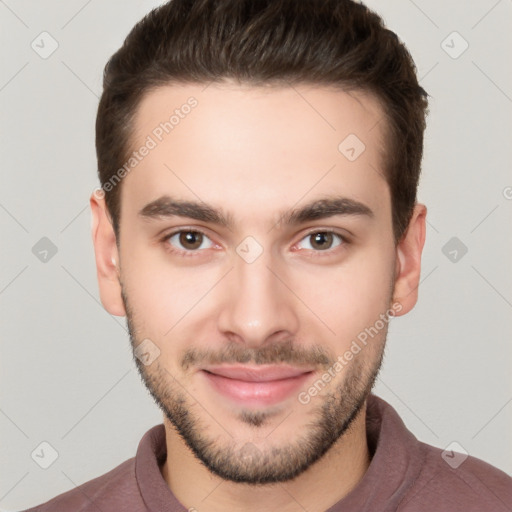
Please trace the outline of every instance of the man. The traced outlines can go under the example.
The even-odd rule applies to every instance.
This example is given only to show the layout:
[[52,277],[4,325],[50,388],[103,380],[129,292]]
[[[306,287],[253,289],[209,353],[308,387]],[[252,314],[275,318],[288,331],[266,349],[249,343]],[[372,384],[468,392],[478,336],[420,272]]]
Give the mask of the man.
[[384,27],[380,18],[361,4],[344,0],[173,0],[150,13],[134,29],[106,67],[96,126],[99,176],[103,188],[91,197],[92,229],[101,299],[109,314],[126,316],[136,363],[145,384],[164,414],[164,424],[155,426],[141,440],[136,456],[109,472],[32,510],[46,511],[312,511],[512,510],[512,478],[477,458],[468,457],[459,465],[450,465],[442,458],[442,450],[417,441],[391,406],[371,393],[382,361],[389,321],[410,311],[416,303],[425,233],[426,207],[416,202],[427,107],[426,93],[418,84],[413,61],[394,33]]

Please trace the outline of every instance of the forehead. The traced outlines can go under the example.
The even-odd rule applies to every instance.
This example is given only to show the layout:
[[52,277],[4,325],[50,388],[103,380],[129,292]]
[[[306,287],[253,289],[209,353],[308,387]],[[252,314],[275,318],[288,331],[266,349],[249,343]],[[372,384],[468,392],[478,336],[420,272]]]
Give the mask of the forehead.
[[[308,84],[304,84],[287,87],[273,85],[253,86],[226,81],[222,83],[198,84],[176,84],[158,87],[145,93],[138,105],[134,121],[134,143],[151,133],[159,142],[172,132],[175,138],[188,127],[195,130],[197,136],[206,135],[211,139],[226,136],[232,137],[236,130],[238,142],[245,136],[254,136],[266,143],[268,149],[299,137],[309,137],[313,143],[318,136],[335,143],[346,134],[355,134],[365,143],[380,143],[385,123],[385,117],[379,100],[371,93],[360,91],[345,91],[338,88]],[[287,131],[280,132],[278,140],[273,138],[277,130],[287,126]],[[306,145],[296,151],[306,151],[312,145]],[[300,121],[299,126],[293,123]]]
[[338,89],[309,85],[282,87],[251,86],[229,83],[213,84],[178,84],[162,86],[147,93],[139,104],[135,118],[131,148],[146,156],[140,157],[125,178],[121,203],[137,208],[164,195],[204,201],[241,214],[269,213],[273,205],[278,211],[303,199],[314,199],[315,195],[338,194],[373,204],[373,209],[385,208],[388,190],[383,175],[384,136],[385,122],[383,111],[377,99],[371,95],[358,91],[349,93]]

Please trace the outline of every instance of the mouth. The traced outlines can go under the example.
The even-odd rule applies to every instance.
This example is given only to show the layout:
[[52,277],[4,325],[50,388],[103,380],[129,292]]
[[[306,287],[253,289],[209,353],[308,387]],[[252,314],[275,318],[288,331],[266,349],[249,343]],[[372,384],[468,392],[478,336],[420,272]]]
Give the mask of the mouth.
[[203,368],[200,372],[214,391],[239,404],[254,406],[268,406],[277,404],[287,399],[296,392],[315,371],[311,368],[302,368],[285,365],[260,365],[256,366],[238,365],[221,365]]

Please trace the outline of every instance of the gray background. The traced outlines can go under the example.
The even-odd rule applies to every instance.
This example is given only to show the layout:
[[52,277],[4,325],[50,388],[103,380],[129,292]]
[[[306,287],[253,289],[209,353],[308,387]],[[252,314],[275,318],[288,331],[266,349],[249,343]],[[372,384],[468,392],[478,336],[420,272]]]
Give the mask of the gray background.
[[[124,319],[110,316],[99,303],[90,230],[89,195],[97,184],[94,145],[94,124],[103,67],[108,57],[116,50],[133,24],[159,1],[84,0],[52,1],[0,0],[2,67],[0,72],[1,148],[0,222],[2,233],[0,288],[1,336],[0,399],[0,510],[18,510],[46,500],[107,471],[133,455],[144,432],[161,421],[161,415],[141,383],[133,364]],[[510,63],[512,8],[511,0],[443,1],[368,1],[405,42],[416,61],[422,85],[432,95],[419,200],[430,208],[419,301],[414,311],[391,324],[385,364],[375,391],[396,408],[407,425],[420,440],[445,448],[455,440],[464,450],[512,474],[512,385],[511,381],[512,273],[511,213],[512,209],[511,139],[512,81]],[[51,449],[39,443],[48,442],[59,454],[49,469],[42,469],[30,454],[44,453],[37,462],[50,463]],[[32,41],[39,52],[51,50],[51,40],[41,32],[46,31],[59,43],[55,52],[45,60],[31,47]],[[58,251],[54,254],[42,238],[47,237]]]

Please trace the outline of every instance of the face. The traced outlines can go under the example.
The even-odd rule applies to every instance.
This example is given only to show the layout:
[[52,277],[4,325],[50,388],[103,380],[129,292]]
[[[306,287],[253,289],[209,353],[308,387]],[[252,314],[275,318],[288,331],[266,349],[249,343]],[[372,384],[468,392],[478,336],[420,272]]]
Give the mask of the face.
[[391,221],[391,200],[388,186],[382,175],[384,122],[381,106],[372,96],[318,87],[268,88],[226,85],[172,85],[153,90],[142,100],[135,121],[134,149],[149,148],[122,180],[119,264],[119,294],[103,292],[102,301],[113,312],[125,311],[138,367],[144,382],[165,415],[166,422],[212,472],[228,480],[252,483],[286,481],[306,470],[339,440],[365,403],[380,367],[389,319],[401,313],[403,305],[394,299],[397,260]]

